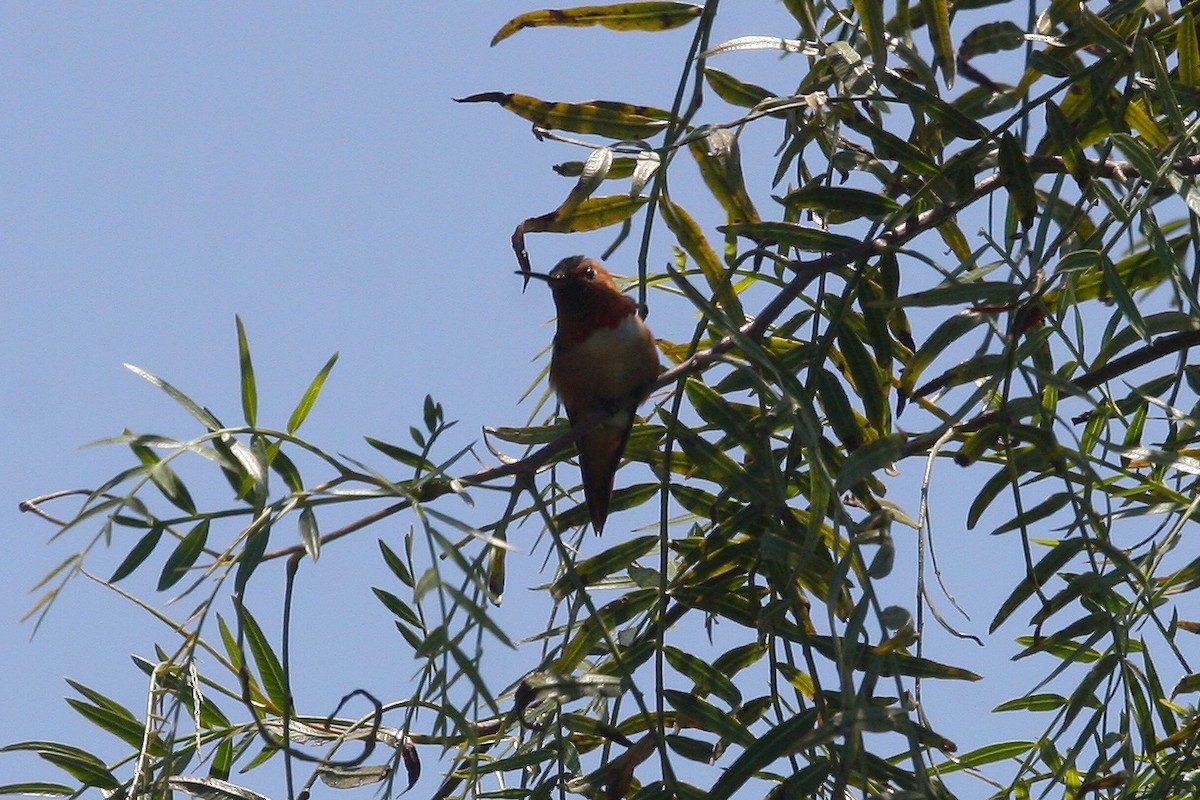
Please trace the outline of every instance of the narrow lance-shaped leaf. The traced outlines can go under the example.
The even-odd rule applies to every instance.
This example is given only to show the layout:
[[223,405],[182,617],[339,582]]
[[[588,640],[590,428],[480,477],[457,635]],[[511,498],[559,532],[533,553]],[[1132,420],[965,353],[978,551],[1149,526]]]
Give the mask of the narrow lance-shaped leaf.
[[314,562],[319,559],[321,547],[321,538],[316,515],[311,506],[305,506],[300,512],[298,524],[302,542],[306,552]]
[[1032,225],[1037,213],[1037,197],[1033,179],[1027,160],[1018,140],[1011,133],[1005,132],[1001,134],[999,146],[999,168],[1006,181],[1020,224],[1024,230],[1028,230]]
[[334,353],[314,378],[290,416],[287,425],[287,433],[295,433],[305,420],[315,403],[329,374],[339,358],[339,353]]
[[256,383],[246,331],[240,316],[235,316],[236,323],[239,357],[241,392],[241,396],[244,418],[248,425],[252,427],[256,425],[257,411],[257,392]]
[[96,787],[106,790],[114,790],[120,787],[121,783],[98,757],[80,748],[62,743],[46,741],[25,741],[0,747],[0,752],[16,752],[21,751],[34,752],[43,759],[67,772],[74,778],[89,787]]
[[904,436],[900,434],[891,434],[875,440],[852,452],[843,464],[837,476],[836,487],[839,492],[850,488],[876,471],[888,467],[903,457]]
[[144,535],[139,540],[126,556],[109,579],[109,583],[115,583],[132,573],[154,550],[161,539],[164,529],[163,525],[155,525]]
[[661,109],[618,102],[597,100],[579,103],[547,102],[527,95],[498,92],[485,92],[458,99],[455,102],[493,102],[543,128],[600,135],[619,140],[648,138],[665,129],[671,118],[670,113]]
[[239,601],[237,611],[242,630],[261,677],[263,687],[274,706],[273,713],[281,713],[289,704],[289,694],[283,667],[262,630],[249,611]]
[[667,689],[663,691],[665,698],[690,725],[745,747],[750,747],[756,742],[755,736],[728,713],[721,710],[711,703],[688,692]]
[[0,785],[0,796],[13,795],[23,797],[69,797],[76,794],[77,790],[64,785],[47,782],[24,782],[20,783]]
[[775,96],[772,92],[758,85],[744,82],[726,72],[710,67],[704,67],[704,73],[705,79],[716,94],[727,103],[738,107],[753,108],[767,98]]
[[[181,510],[189,514],[196,513],[196,506],[186,486],[173,469],[166,463],[149,447],[141,443],[146,437],[129,442],[131,449],[143,464],[147,466],[146,474],[168,501]],[[131,435],[130,431],[126,430],[125,435]]]
[[209,430],[216,430],[223,427],[213,414],[196,403],[168,382],[132,364],[126,363],[125,367],[136,374],[164,391],[198,420]]
[[888,36],[885,26],[884,13],[884,3],[874,0],[853,0],[853,4],[859,18],[861,26],[866,34],[872,58],[877,69],[882,69],[886,67],[888,52],[887,40]]
[[878,433],[883,434],[890,430],[891,415],[885,392],[888,384],[884,379],[884,374],[865,346],[859,335],[844,327],[838,331],[837,341],[849,376],[863,404],[866,415],[870,423]]
[[737,136],[729,130],[717,129],[702,139],[692,142],[689,148],[697,162],[706,185],[724,209],[729,223],[759,222],[759,215],[745,187]]
[[542,228],[525,228],[530,232],[548,232],[567,233],[593,230],[623,222],[635,213],[648,202],[648,198],[627,195],[587,198],[566,212],[556,211]]
[[724,265],[705,237],[703,230],[686,209],[664,197],[659,206],[660,214],[684,251],[699,267],[715,296],[717,304],[728,316],[730,324],[740,327],[745,318],[742,306],[728,279]]
[[734,708],[742,703],[742,693],[731,680],[728,673],[715,664],[711,664],[703,658],[667,645],[664,649],[664,654],[673,669],[694,682],[693,694],[701,696],[713,693]]
[[261,562],[270,538],[270,523],[263,523],[248,535],[238,560],[238,567],[235,577],[235,590],[239,593],[244,589],[250,578]]
[[610,548],[596,556],[578,562],[572,570],[567,571],[554,582],[551,591],[556,600],[560,601],[577,588],[585,588],[618,571],[626,569],[638,558],[650,551],[658,543],[659,539],[657,535],[638,537]]
[[945,78],[947,88],[952,88],[955,80],[956,68],[956,56],[951,38],[949,0],[921,0],[920,5],[929,29],[930,41],[934,51],[937,64],[941,69]]
[[1197,34],[1195,17],[1190,10],[1184,10],[1182,22],[1176,25],[1176,43],[1178,63],[1178,75],[1180,83],[1193,89],[1200,88],[1200,38]]
[[207,800],[271,800],[268,797],[247,788],[219,779],[211,777],[189,776],[176,776],[168,778],[168,782],[171,788]]
[[703,13],[703,7],[689,3],[677,2],[628,2],[598,6],[582,6],[566,9],[550,9],[527,12],[510,20],[501,27],[490,42],[492,46],[526,28],[557,26],[581,27],[598,25],[617,31],[661,31],[682,27]]
[[760,243],[774,243],[788,246],[801,251],[827,253],[838,252],[861,244],[861,240],[833,233],[816,228],[783,221],[763,221],[765,222],[732,224],[718,227],[723,233],[749,238]]
[[205,519],[200,522],[181,540],[167,560],[161,572],[157,587],[158,591],[164,591],[174,585],[183,578],[202,552],[207,540],[210,524],[209,519]]
[[879,221],[885,220],[900,211],[902,206],[894,200],[880,193],[842,187],[833,187],[811,183],[786,195],[781,201],[788,208],[816,210],[833,222],[843,222],[864,217]]

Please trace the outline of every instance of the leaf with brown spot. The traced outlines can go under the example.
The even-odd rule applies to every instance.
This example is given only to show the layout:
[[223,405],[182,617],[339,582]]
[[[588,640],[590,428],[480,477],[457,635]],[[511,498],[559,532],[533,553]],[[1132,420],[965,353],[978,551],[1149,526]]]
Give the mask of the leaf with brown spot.
[[484,92],[455,100],[460,103],[493,102],[543,128],[600,135],[620,140],[648,138],[665,129],[671,118],[671,113],[660,109],[618,102],[597,100],[575,103],[544,101],[528,95],[499,92]]
[[583,6],[567,9],[547,9],[528,12],[513,18],[503,25],[490,42],[492,46],[526,28],[557,26],[582,27],[598,25],[615,31],[662,31],[681,27],[697,17],[703,12],[703,7],[689,3],[677,2],[632,2],[600,6]]

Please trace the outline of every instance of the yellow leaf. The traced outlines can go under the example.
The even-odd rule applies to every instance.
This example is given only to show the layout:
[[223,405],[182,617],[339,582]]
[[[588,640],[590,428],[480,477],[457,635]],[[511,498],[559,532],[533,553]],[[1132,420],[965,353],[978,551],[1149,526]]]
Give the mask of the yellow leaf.
[[671,113],[660,109],[617,102],[596,100],[580,103],[548,102],[527,95],[498,92],[487,92],[456,99],[456,102],[493,102],[543,128],[601,135],[616,139],[641,139],[650,137],[667,127],[671,118]]
[[617,31],[663,31],[683,26],[702,13],[704,7],[682,2],[632,2],[601,6],[584,6],[568,9],[550,9],[527,12],[510,20],[496,33],[491,42],[492,46],[525,28],[556,26],[580,27],[598,25]]

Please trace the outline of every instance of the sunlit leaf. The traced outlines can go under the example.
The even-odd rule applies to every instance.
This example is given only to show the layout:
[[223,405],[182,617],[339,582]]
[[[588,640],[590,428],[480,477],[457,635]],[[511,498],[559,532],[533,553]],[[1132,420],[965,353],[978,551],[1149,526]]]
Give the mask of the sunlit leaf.
[[271,800],[266,796],[224,780],[209,777],[192,776],[174,776],[167,779],[173,789],[207,800]]
[[952,88],[955,80],[956,56],[951,36],[949,0],[920,0],[920,6],[924,15],[935,57],[935,63],[942,71],[945,78],[947,88]]
[[772,92],[755,84],[744,82],[726,72],[710,67],[704,67],[704,75],[709,85],[717,95],[726,102],[732,105],[747,108],[753,108],[766,99],[775,96]]
[[549,26],[561,26],[580,27],[598,25],[617,31],[658,31],[674,29],[687,24],[702,13],[704,7],[682,2],[629,2],[600,6],[582,6],[565,9],[531,11],[520,15],[506,22],[491,40],[492,46],[522,29]]
[[527,95],[496,92],[485,92],[458,99],[461,103],[486,102],[495,103],[543,128],[601,135],[620,140],[649,138],[666,128],[671,118],[669,112],[654,108],[609,101],[593,101],[580,103],[548,102]]
[[313,379],[290,416],[287,425],[287,433],[295,433],[305,420],[313,407],[329,374],[340,356],[335,352],[329,359]]

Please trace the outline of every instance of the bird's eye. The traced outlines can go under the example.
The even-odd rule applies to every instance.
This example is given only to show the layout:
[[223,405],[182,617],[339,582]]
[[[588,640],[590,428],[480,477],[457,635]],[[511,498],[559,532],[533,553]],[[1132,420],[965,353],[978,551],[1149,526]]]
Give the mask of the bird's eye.
[[590,267],[586,268],[584,273],[586,278],[590,280],[594,278],[596,274],[594,268]]

